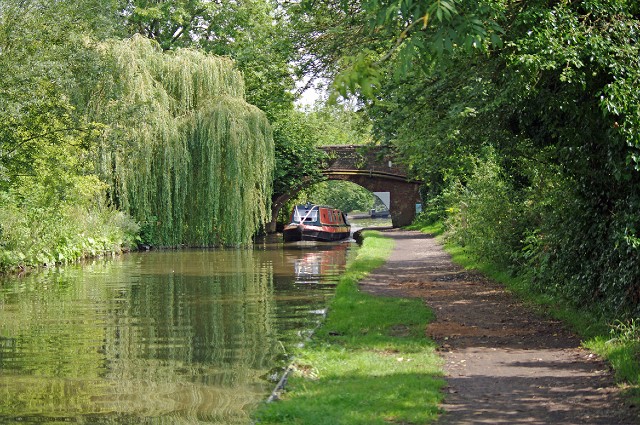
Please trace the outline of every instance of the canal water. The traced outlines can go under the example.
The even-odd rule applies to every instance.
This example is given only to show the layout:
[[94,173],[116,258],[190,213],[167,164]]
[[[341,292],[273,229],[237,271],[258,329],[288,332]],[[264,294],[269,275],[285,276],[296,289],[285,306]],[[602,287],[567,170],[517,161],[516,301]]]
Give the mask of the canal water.
[[0,423],[197,424],[249,424],[252,409],[268,396],[292,348],[303,341],[320,321],[328,298],[354,244],[346,243],[327,245],[287,244],[265,241],[250,249],[155,251],[127,254],[115,259],[50,270],[30,276],[0,281]]
[[356,231],[361,229],[392,228],[392,222],[391,218],[363,218],[349,217],[348,221],[351,225],[352,231]]

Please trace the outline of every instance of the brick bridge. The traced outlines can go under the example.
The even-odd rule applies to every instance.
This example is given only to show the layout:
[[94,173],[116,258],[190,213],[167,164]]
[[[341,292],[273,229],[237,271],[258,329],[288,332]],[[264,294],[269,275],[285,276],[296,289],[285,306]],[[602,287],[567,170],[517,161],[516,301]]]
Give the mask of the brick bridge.
[[[326,146],[319,148],[326,152],[328,157],[325,163],[326,167],[321,171],[327,180],[339,180],[348,181],[359,185],[372,192],[390,192],[390,210],[393,227],[399,227],[411,224],[415,216],[415,204],[420,202],[419,190],[420,182],[408,179],[407,168],[400,164],[395,164],[393,156],[384,155],[382,148],[347,145],[341,146]],[[318,182],[314,181],[305,186],[294,189],[290,193],[284,194],[275,199],[272,206],[272,221],[268,230],[275,231],[275,223],[278,213],[284,204],[300,190]]]

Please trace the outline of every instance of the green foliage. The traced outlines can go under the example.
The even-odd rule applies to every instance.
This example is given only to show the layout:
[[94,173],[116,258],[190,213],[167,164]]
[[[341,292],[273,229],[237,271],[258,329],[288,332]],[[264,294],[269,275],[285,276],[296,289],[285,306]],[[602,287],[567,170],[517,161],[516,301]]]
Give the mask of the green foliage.
[[237,67],[242,73],[246,88],[245,92],[246,100],[264,111],[273,127],[276,163],[273,179],[274,196],[300,186],[307,179],[318,179],[317,165],[323,156],[313,148],[318,131],[313,124],[308,124],[306,118],[293,109],[294,92],[295,84],[290,71],[290,64],[295,53],[289,28],[289,21],[275,2],[261,0],[212,2],[197,0],[173,2],[155,2],[132,0],[128,5],[127,25],[131,34],[139,33],[157,41],[165,51],[186,47],[233,58]]
[[640,344],[640,318],[635,318],[625,322],[618,320],[612,325],[611,334],[614,340],[627,343],[633,343]]
[[317,145],[322,146],[351,145],[364,145],[373,143],[371,132],[371,123],[368,116],[362,111],[358,111],[347,105],[328,105],[316,106],[306,110],[306,119],[313,123],[315,128],[315,136],[317,139]]
[[94,139],[98,124],[85,121],[76,108],[75,88],[93,80],[104,68],[88,45],[88,36],[99,38],[116,33],[119,26],[109,19],[116,14],[117,2],[99,2],[91,0],[54,2],[34,0],[22,1],[6,0],[0,7],[0,72],[3,76],[0,85],[0,181],[0,271],[74,261],[88,256],[114,253],[135,246],[136,225],[124,215],[104,205],[104,184],[93,175],[87,148]]
[[423,205],[431,220],[447,219],[449,234],[475,254],[500,264],[511,272],[532,278],[538,291],[557,294],[576,305],[586,305],[612,317],[635,317],[640,312],[638,242],[639,175],[636,162],[637,112],[638,51],[637,36],[640,27],[636,5],[626,1],[542,2],[515,4],[492,2],[499,25],[510,30],[502,36],[502,47],[477,57],[455,49],[436,63],[414,57],[413,66],[403,73],[404,79],[385,78],[375,103],[368,107],[378,137],[395,148],[425,185]]
[[304,111],[292,110],[276,117],[273,127],[276,161],[276,167],[274,175],[274,196],[290,193],[322,180],[321,167],[327,156],[316,147],[321,146],[355,144],[364,144],[370,142],[370,126],[367,117],[346,107],[333,105],[311,108]]
[[376,297],[360,292],[356,283],[372,270],[380,266],[391,251],[393,242],[374,232],[366,232],[363,246],[359,250],[354,261],[350,262],[337,288],[335,297],[330,304],[327,319],[308,344],[299,350],[294,361],[295,375],[289,379],[288,390],[280,401],[263,406],[256,414],[260,424],[359,424],[426,423],[436,417],[441,396],[440,389],[444,381],[440,379],[439,362],[432,343],[424,337],[424,327],[434,316],[419,300]]
[[374,93],[378,90],[382,79],[382,73],[378,67],[373,65],[373,61],[378,57],[374,52],[367,49],[354,56],[346,56],[342,58],[342,68],[346,68],[347,71],[343,71],[334,78],[333,83],[334,88],[329,99],[330,103],[334,103],[339,95],[346,99],[351,94],[357,94],[369,99],[374,97]]
[[105,58],[114,62],[114,78],[103,82],[98,96],[91,99],[91,118],[109,123],[96,152],[96,158],[101,175],[111,186],[111,201],[145,225],[153,244],[173,246],[183,244],[202,246],[248,243],[268,218],[274,160],[272,132],[264,114],[244,101],[244,85],[241,75],[230,60],[187,49],[163,53],[155,42],[136,35],[133,39],[101,45]]
[[336,0],[318,4],[312,1],[295,2],[287,9],[294,23],[294,28],[303,35],[297,45],[305,54],[299,64],[305,74],[333,78],[334,96],[358,95],[373,100],[383,81],[387,62],[391,60],[392,75],[401,76],[412,66],[415,60],[430,60],[459,48],[464,48],[467,52],[484,51],[491,45],[500,47],[502,29],[497,23],[501,10],[501,2],[488,1],[479,3],[474,1],[454,0],[410,1],[403,0],[383,2],[365,0],[347,3]]
[[294,81],[288,68],[294,53],[290,38],[288,21],[275,2],[260,0],[247,0],[240,2],[228,0],[214,2],[199,0],[160,1],[128,0],[126,23],[130,35],[141,34],[158,42],[164,51],[187,47],[233,58],[242,73],[247,86],[246,94],[248,102],[262,109],[272,122],[280,114],[292,109]]
[[114,5],[106,1],[98,14],[91,20],[76,22],[81,16],[86,17],[84,7],[96,6],[92,0],[49,2],[36,0],[20,1],[6,0],[0,9],[0,72],[3,76],[0,82],[0,97],[2,104],[0,111],[0,190],[6,190],[14,184],[17,176],[33,175],[36,162],[50,160],[50,166],[63,171],[64,167],[57,163],[58,157],[50,158],[50,149],[58,152],[66,146],[69,151],[61,156],[76,152],[75,148],[86,145],[92,134],[93,124],[84,122],[76,115],[70,92],[72,88],[91,76],[91,72],[99,68],[82,39],[84,34],[94,32],[97,37],[111,32],[104,27],[102,19]]
[[131,33],[137,33],[157,41],[164,50],[170,49],[179,43],[188,43],[194,38],[206,36],[201,20],[205,18],[212,19],[216,12],[216,5],[211,3],[190,0],[168,1],[129,0],[127,6],[127,24]]
[[443,235],[445,229],[443,221],[434,221],[431,217],[420,214],[418,214],[412,225],[405,227],[409,230],[414,230],[433,235],[434,237],[438,237]]
[[[202,244],[246,242],[262,224],[268,212],[272,163],[270,132],[263,115],[243,102],[244,87],[237,70],[230,71],[225,90],[209,90],[207,78],[212,75],[201,69],[192,76],[203,80],[190,86],[185,76],[188,67],[173,55],[162,72],[173,73],[177,83],[172,86],[168,75],[153,74],[143,67],[155,58],[153,48],[144,52],[144,59],[125,55],[110,55],[108,45],[95,42],[126,32],[144,32],[160,41],[167,50],[188,46],[235,56],[253,86],[249,97],[268,107],[271,114],[292,108],[293,95],[288,91],[293,85],[288,68],[290,51],[282,41],[286,34],[286,25],[273,13],[275,5],[264,1],[246,2],[239,9],[236,2],[215,3],[195,1],[181,2],[133,2],[84,0],[76,1],[6,0],[0,9],[0,69],[5,77],[0,84],[0,95],[6,108],[0,109],[0,190],[10,190],[23,175],[38,178],[34,163],[47,161],[53,173],[46,183],[58,188],[52,192],[50,203],[64,196],[64,182],[76,175],[84,176],[95,172],[109,184],[108,193],[111,204],[134,213],[145,231],[146,240],[164,244],[184,242]],[[195,205],[187,206],[205,217],[199,224],[172,222],[185,202],[193,197],[186,197],[186,184],[204,176],[189,174],[185,153],[189,148],[198,152],[214,136],[226,147],[215,160],[229,166],[215,169],[216,177],[206,181],[206,188],[220,184],[230,189],[211,208],[218,211],[211,212],[202,195],[196,194]],[[239,214],[239,220],[249,224],[240,230],[231,224],[232,217]],[[203,150],[197,161],[190,158],[198,166],[206,167],[207,156]],[[170,194],[163,204],[154,196],[163,191]],[[148,167],[159,172],[155,177],[142,177]],[[213,216],[231,217],[220,223],[213,223]],[[233,67],[229,61],[219,60],[220,68]],[[264,180],[253,181],[251,175],[263,174]],[[145,164],[141,157],[154,158]],[[205,110],[208,102],[216,104]],[[137,90],[127,91],[138,83]]]
[[495,159],[492,155],[488,155],[477,167],[465,186],[459,185],[455,186],[449,196],[448,204],[453,206],[448,215],[447,225],[450,229],[449,236],[462,245],[468,247],[480,257],[505,266],[510,266],[512,253],[521,250],[520,237],[528,222],[528,217],[517,192],[510,185],[507,179],[502,176],[500,167],[496,164]]
[[607,3],[588,1],[579,5],[561,4],[546,8],[532,7],[519,17],[523,27],[533,19],[544,18],[532,33],[507,44],[512,48],[508,64],[513,69],[512,84],[506,91],[515,94],[515,83],[528,88],[517,101],[519,112],[512,115],[512,129],[529,138],[538,150],[553,146],[554,151],[546,150],[542,163],[562,164],[555,176],[540,170],[538,175],[546,175],[549,191],[533,193],[532,204],[540,213],[533,258],[541,260],[535,266],[535,276],[542,290],[556,290],[578,304],[588,302],[616,315],[637,315],[640,302],[638,291],[638,247],[634,244],[637,222],[639,175],[634,159],[637,147],[629,128],[638,128],[633,110],[638,106],[635,83],[638,79],[638,46],[635,41],[640,27],[640,22],[632,14],[634,8],[621,0]]
[[78,176],[68,180],[63,197],[52,193],[51,185],[29,178],[20,178],[22,184],[11,190],[0,192],[0,273],[13,269],[73,262],[83,258],[108,255],[135,247],[138,227],[128,216],[103,205],[101,201],[104,197],[104,185],[92,176],[82,177]]
[[640,318],[634,318],[627,321],[616,321],[611,327],[611,339],[606,340],[604,343],[600,340],[592,341],[590,345],[606,356],[611,362],[616,372],[616,376],[621,380],[633,384],[634,391],[632,391],[636,399],[640,399],[640,364],[637,359],[640,358]]
[[293,110],[278,118],[273,124],[273,132],[276,161],[274,175],[274,195],[288,193],[293,189],[299,188],[311,181],[318,181],[321,177],[320,166],[325,156],[316,146],[318,145],[319,130],[304,112]]
[[352,183],[340,181],[325,181],[312,186],[308,189],[300,193],[297,198],[298,202],[303,203],[310,202],[320,204],[329,205],[339,209],[345,213],[353,211],[369,211],[374,205],[374,195],[366,189]]

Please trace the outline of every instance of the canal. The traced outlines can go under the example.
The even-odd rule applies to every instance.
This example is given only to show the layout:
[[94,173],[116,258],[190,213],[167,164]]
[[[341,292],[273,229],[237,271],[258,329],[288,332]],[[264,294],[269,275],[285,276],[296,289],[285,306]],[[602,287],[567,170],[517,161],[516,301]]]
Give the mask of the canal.
[[323,310],[351,250],[358,249],[351,243],[325,245],[283,244],[278,241],[263,241],[248,249],[156,251],[132,253],[113,259],[54,269],[24,277],[0,280],[0,423],[115,423],[178,424],[182,423],[249,424],[252,409],[268,396],[292,348],[303,341],[322,319]]

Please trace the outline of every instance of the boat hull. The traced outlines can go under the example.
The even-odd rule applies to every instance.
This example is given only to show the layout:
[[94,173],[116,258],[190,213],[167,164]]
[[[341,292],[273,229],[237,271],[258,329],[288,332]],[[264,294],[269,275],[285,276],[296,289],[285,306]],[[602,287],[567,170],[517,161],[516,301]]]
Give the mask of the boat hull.
[[300,226],[286,226],[283,232],[283,237],[285,242],[308,241],[328,242],[342,240],[350,237],[350,227],[346,226],[341,226],[341,229],[311,228]]

